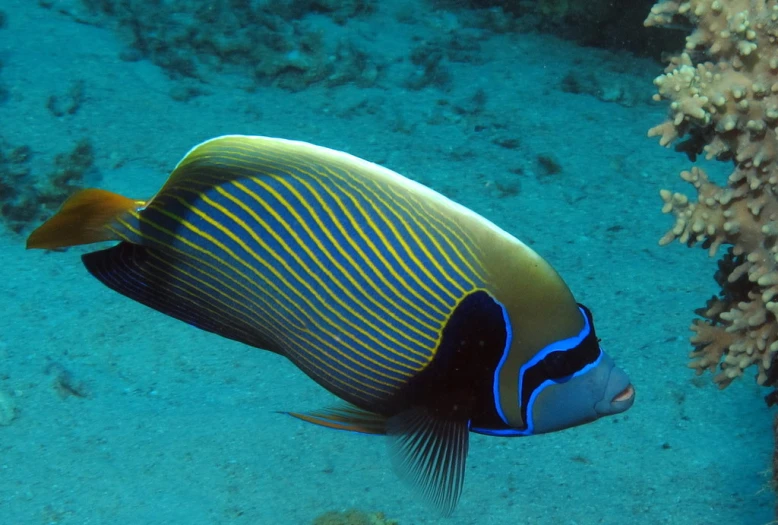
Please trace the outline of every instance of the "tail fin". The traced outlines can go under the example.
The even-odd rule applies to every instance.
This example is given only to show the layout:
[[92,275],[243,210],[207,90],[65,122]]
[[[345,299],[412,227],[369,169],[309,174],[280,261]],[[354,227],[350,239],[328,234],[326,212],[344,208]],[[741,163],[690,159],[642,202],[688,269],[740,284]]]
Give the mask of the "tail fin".
[[54,249],[103,241],[119,240],[109,226],[118,218],[144,204],[142,201],[137,201],[101,189],[86,189],[78,192],[69,198],[55,215],[31,233],[27,240],[27,249]]

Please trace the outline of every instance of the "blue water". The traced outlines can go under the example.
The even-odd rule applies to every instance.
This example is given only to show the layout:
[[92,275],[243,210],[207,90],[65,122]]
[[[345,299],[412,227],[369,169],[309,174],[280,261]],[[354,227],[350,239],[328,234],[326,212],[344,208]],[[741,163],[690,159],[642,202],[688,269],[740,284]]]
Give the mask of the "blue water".
[[[309,410],[332,404],[333,398],[282,358],[198,331],[115,294],[87,275],[74,248],[65,253],[25,252],[23,235],[4,228],[0,238],[0,404],[13,405],[14,418],[0,428],[0,524],[308,524],[322,512],[352,508],[383,512],[401,524],[766,524],[773,519],[774,495],[769,487],[773,417],[750,373],[723,391],[686,368],[692,314],[715,290],[715,262],[702,250],[656,244],[673,221],[660,213],[659,189],[687,190],[677,175],[690,161],[646,138],[646,130],[663,120],[666,106],[649,102],[661,63],[616,52],[590,48],[525,29],[499,31],[470,12],[407,1],[381,2],[375,12],[338,19],[325,13],[309,14],[269,36],[268,49],[281,38],[284,67],[276,70],[270,58],[254,70],[238,57],[210,62],[191,48],[180,52],[194,61],[195,79],[170,65],[168,55],[151,60],[130,45],[128,27],[87,11],[81,1],[2,0],[7,20],[0,32],[0,86],[8,92],[0,107],[0,136],[5,144],[30,147],[29,176],[19,183],[41,188],[57,157],[86,138],[94,149],[94,167],[84,181],[140,199],[152,195],[190,146],[224,133],[258,134],[304,140],[346,151],[389,167],[460,201],[530,244],[557,268],[581,302],[593,309],[604,347],[632,377],[638,400],[628,413],[555,434],[511,440],[473,435],[464,494],[454,516],[444,521],[416,500],[390,471],[383,439],[318,428],[275,413],[280,410]],[[333,68],[300,76],[289,64],[316,59]],[[139,16],[153,18],[159,7],[134,1]],[[584,92],[572,93],[564,78],[573,73]],[[192,24],[188,10],[163,23]],[[285,33],[291,27],[320,36]]]

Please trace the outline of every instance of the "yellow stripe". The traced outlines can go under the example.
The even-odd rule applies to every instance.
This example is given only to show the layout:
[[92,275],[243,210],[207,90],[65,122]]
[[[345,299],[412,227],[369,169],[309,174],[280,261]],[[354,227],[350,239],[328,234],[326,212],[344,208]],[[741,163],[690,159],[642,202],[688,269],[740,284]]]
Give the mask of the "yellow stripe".
[[[178,297],[197,298],[192,293],[180,286],[171,283],[175,280],[185,283],[188,282],[179,276],[182,274],[225,297],[230,298],[229,294],[207,282],[184,270],[183,266],[198,269],[182,258],[177,260],[175,266],[176,274],[166,271],[164,267],[149,262],[149,266],[170,278],[165,283],[183,292]],[[333,384],[339,385],[344,389],[350,392],[356,391],[367,396],[376,397],[369,391],[354,387],[352,382],[387,395],[392,394],[394,390],[376,389],[370,384],[357,380],[344,380],[330,374],[326,369],[336,371],[341,370],[331,363],[312,353],[302,350],[302,353],[308,355],[325,367],[318,366],[314,367],[321,372]],[[205,294],[209,298],[222,306],[221,308],[204,308],[217,318],[228,319],[221,313],[225,310],[231,311],[239,318],[243,318],[243,323],[262,333],[261,326],[257,325],[256,318],[248,317],[246,311],[238,309],[210,294]],[[292,338],[286,337],[286,333],[294,333],[288,331],[276,330],[264,335],[266,339],[275,341],[280,344],[284,345],[288,348],[292,347],[305,348],[299,342],[295,343]],[[152,250],[149,255],[167,267],[172,267],[169,262],[160,257]],[[198,309],[202,308],[202,304],[189,298],[189,302],[196,305]],[[266,326],[272,326],[277,323],[266,322]],[[252,333],[241,330],[249,336]],[[336,360],[335,364],[343,365]],[[313,363],[310,359],[306,359],[309,363]]]
[[[384,273],[375,266],[370,256],[364,252],[361,248],[353,239],[351,233],[347,232],[340,220],[338,213],[334,212],[329,217],[335,225],[338,231],[354,250],[387,288],[395,290],[395,296],[415,309],[415,313],[403,308],[405,315],[411,318],[415,318],[417,323],[428,330],[435,331],[439,330],[440,318],[430,314],[428,310],[421,307],[418,303],[411,301],[406,294],[400,292],[389,282]],[[316,212],[306,205],[317,224],[325,233],[330,242],[337,248],[339,252],[357,271],[366,282],[373,283],[373,279],[362,270],[362,265],[357,263],[346,250],[342,248],[340,243],[335,240],[330,231],[323,223]],[[344,205],[339,195],[322,183],[321,188],[336,202],[344,216],[348,217],[354,230],[358,227],[349,211]],[[311,192],[318,203],[325,209],[330,208],[318,192],[308,182],[305,178],[297,175],[291,175]],[[373,285],[372,289],[389,304],[396,304],[396,299],[385,294],[381,287]],[[414,326],[398,319],[406,328],[427,337],[427,335]],[[435,326],[418,318],[419,314],[436,322]],[[390,309],[387,314],[396,318]]]
[[[365,293],[368,300],[382,311],[384,316],[373,314],[392,330],[400,332],[400,327],[387,321],[387,317],[402,325],[405,330],[401,332],[406,338],[413,340],[418,346],[426,346],[422,342],[409,336],[406,332],[413,332],[429,340],[431,339],[428,333],[421,330],[416,326],[407,322],[401,318],[391,309],[386,307],[387,303],[391,305],[394,301],[384,294],[380,287],[372,286],[373,290],[385,300],[384,302],[378,301],[371,294]],[[365,282],[371,283],[372,279],[367,277],[361,267],[354,262],[350,256],[333,237],[331,233],[321,219],[316,211],[298,191],[282,177],[274,178],[297,198],[329,241],[331,246],[335,247],[342,256],[349,261]],[[350,283],[353,288],[362,289],[359,284],[343,266],[338,259],[332,256],[322,242],[314,233],[306,221],[289,206],[285,206],[298,219],[300,224],[319,249]],[[328,209],[327,203],[323,201],[318,193],[301,177],[293,176],[297,182],[306,187],[323,209]],[[436,329],[429,325],[418,322],[431,330]],[[365,310],[370,308],[366,305],[359,303]],[[349,293],[347,286],[342,286],[345,292]],[[352,299],[357,302],[356,298]]]
[[[391,231],[394,236],[414,263],[416,268],[420,269],[423,274],[432,282],[436,283],[444,295],[448,296],[449,302],[440,297],[439,294],[432,290],[424,279],[419,278],[416,273],[410,271],[410,268],[404,262],[405,258],[399,255],[396,251],[392,250],[396,257],[399,263],[408,273],[412,275],[420,286],[431,295],[437,297],[444,304],[449,305],[451,301],[457,300],[458,295],[453,293],[436,280],[432,274],[427,270],[426,265],[420,260],[415,252],[408,244],[405,239],[396,228],[393,221],[389,219],[384,215],[383,211],[373,204],[375,198],[377,198],[378,192],[369,195],[354,186],[348,178],[337,175],[335,172],[328,170],[331,177],[340,179],[362,198],[376,213],[381,218]],[[427,248],[420,245],[425,253]],[[382,233],[378,230],[382,239],[384,238]]]
[[[142,239],[156,243],[165,250],[178,253],[184,258],[190,259],[220,275],[244,290],[264,304],[259,304],[243,293],[237,288],[231,286],[213,274],[212,277],[234,297],[238,297],[253,306],[252,311],[257,312],[266,319],[275,318],[274,314],[270,311],[271,305],[260,295],[244,283],[252,281],[245,275],[228,265],[224,265],[243,277],[244,281],[237,280],[225,272],[219,267],[179,249],[147,236],[122,219],[119,219],[119,223],[125,228]],[[133,213],[134,217],[173,237],[174,233],[145,218],[141,219],[139,215]],[[296,331],[305,330],[306,321],[297,318],[291,328]],[[133,243],[134,239],[129,238],[119,231],[115,230],[122,240]],[[288,315],[284,318],[298,317],[293,312],[287,309]]]
[[[437,313],[445,316],[445,307],[449,305],[429,288],[426,283],[413,272],[404,261],[404,257],[397,252],[394,243],[390,242],[378,226],[373,222],[360,201],[370,202],[370,198],[361,192],[357,191],[362,199],[358,199],[350,192],[343,192],[351,201],[364,218],[367,223],[390,254],[392,254],[400,267],[408,273],[418,286],[425,290],[430,295],[437,298],[443,304],[444,310],[439,310],[424,297],[417,293],[414,286],[407,283],[404,279],[400,279],[389,262],[383,256],[377,248],[375,248],[376,254],[386,266],[392,270],[392,275],[400,281],[406,284],[407,290],[431,308],[435,308]],[[382,213],[373,206],[371,206],[383,220],[383,221],[417,264],[415,265],[420,266],[418,259],[410,251],[402,238],[391,223]],[[327,175],[317,172],[313,166],[307,165],[308,169],[315,173],[321,178],[327,178]],[[335,179],[334,174],[325,166],[321,167],[331,174],[331,179]],[[371,241],[370,246],[375,246]],[[453,295],[450,299],[456,299]]]
[[[404,290],[398,290],[387,278],[383,271],[376,267],[371,256],[363,251],[359,245],[354,241],[350,232],[346,230],[335,213],[332,218],[340,232],[354,250],[361,255],[363,260],[387,288],[395,290],[396,295],[409,305],[415,308],[418,315],[424,316],[439,324],[441,316],[445,315],[445,311],[440,309],[427,300],[427,298],[417,292],[415,286],[408,283],[404,277],[398,274],[363,228],[362,223],[355,218],[344,204],[339,194],[331,190],[326,184],[322,184],[322,188],[335,200],[342,211],[344,216],[348,218],[351,227],[371,249],[376,258],[382,263],[381,268],[388,269],[389,273],[399,284],[405,286]],[[421,321],[418,322],[436,331],[439,329]],[[369,217],[363,214],[364,223],[369,223]],[[415,316],[406,309],[405,311],[408,316],[413,317]],[[412,301],[409,296],[415,297],[419,302]],[[315,179],[316,175],[306,174]]]
[[[482,267],[483,255],[476,254],[474,250],[478,250],[479,243],[466,231],[459,227],[459,222],[455,220],[445,220],[424,207],[420,207],[420,213],[426,215],[431,223],[435,223],[442,229],[447,231],[449,235],[441,234],[441,236],[456,253],[461,246],[466,251],[466,255],[461,258],[467,265],[469,270],[481,280],[485,280]],[[474,268],[469,261],[474,261],[478,263],[478,268]],[[452,243],[451,236],[460,244],[458,246]]]
[[[316,334],[305,328],[305,324],[313,324],[313,320],[309,319],[302,327],[295,327],[289,332],[298,335],[306,333],[312,338],[307,341],[309,348],[317,348],[328,358],[348,370],[364,378],[373,379],[375,383],[392,388],[398,386],[381,381],[356,370],[326,351],[326,347],[334,350],[337,354],[358,365],[369,370],[367,366],[354,360],[331,346]],[[167,229],[160,226],[154,222],[139,215],[132,213],[136,218],[178,240],[200,252],[209,256],[242,277],[248,282],[252,282],[248,276],[239,271],[234,267],[212,253]],[[138,232],[141,237],[156,242],[167,249],[175,250],[198,261],[202,261],[185,252],[176,249],[153,238],[144,235]],[[187,226],[181,218],[166,212],[162,212],[174,220],[178,220],[180,224]],[[284,301],[275,302],[294,316],[291,311],[285,308]],[[394,391],[374,387],[376,391],[387,393]],[[318,359],[316,355],[309,351],[305,351],[306,354],[311,355]],[[353,381],[364,385],[367,384],[354,378]],[[334,339],[338,338],[325,331],[325,333]],[[161,212],[157,206],[154,207]]]
[[[396,224],[401,224],[417,245],[446,280],[459,292],[455,296],[460,296],[468,287],[462,286],[460,282],[449,275],[449,269],[445,268],[440,265],[438,256],[442,256],[449,264],[451,268],[458,272],[471,289],[474,285],[470,277],[465,275],[450,259],[445,251],[441,249],[434,236],[418,219],[418,213],[409,211],[399,200],[395,200],[388,194],[384,188],[380,188],[373,180],[369,186],[365,179],[360,179],[347,172],[345,176],[338,172],[333,172],[335,177],[356,190],[357,185],[376,198],[370,202],[377,200],[397,219]],[[435,256],[429,251],[426,244],[417,235],[414,228],[410,228],[407,223],[408,218],[414,220],[414,224],[424,231],[427,237],[439,251]],[[419,261],[419,265],[431,281],[438,282],[435,278],[427,269],[427,265]],[[441,289],[449,292],[451,287],[438,283]],[[408,217],[404,217],[395,210],[399,208],[406,213]]]
[[[132,211],[132,215],[141,221],[168,235],[172,238],[214,259],[220,264],[237,274],[247,282],[253,282],[249,276],[219,257],[187,239],[159,225],[140,214]],[[309,316],[302,317],[298,316],[296,312],[286,307],[284,303],[292,303],[291,298],[284,294],[282,290],[276,287],[274,283],[265,279],[266,284],[277,294],[283,297],[286,300],[278,302],[285,314],[295,318],[297,323],[296,330],[305,330],[305,326],[314,322]],[[152,205],[156,210],[174,220],[183,224],[183,219],[159,208],[159,206]],[[138,235],[145,239],[156,240],[149,237],[137,230]],[[156,241],[167,249],[172,249],[169,245]],[[192,256],[185,252],[181,251],[186,256]]]
[[[383,255],[370,236],[365,233],[361,222],[357,221],[349,212],[345,214],[349,219],[352,226],[366,244],[372,248],[375,255],[383,265],[397,281],[405,286],[405,292],[413,296],[421,302],[426,309],[437,314],[435,320],[439,321],[446,313],[445,303],[442,309],[431,302],[417,291],[417,286],[425,288],[426,286],[405,264],[393,245],[383,234],[383,232],[377,229],[369,216],[353,195],[343,192],[344,196],[349,198],[361,214],[365,223],[369,225],[389,253],[393,254],[399,265],[407,271],[408,275],[415,279],[416,284],[412,284],[398,274],[394,267]],[[290,166],[294,167],[296,171],[315,179],[327,179],[326,175],[317,171],[307,163],[301,166],[311,171],[306,171],[295,165],[291,159],[273,168],[294,178],[294,172],[288,171]],[[277,162],[274,158],[263,159],[267,165]],[[398,291],[398,296],[405,296],[402,291]],[[369,257],[365,256],[365,260],[370,261]],[[390,284],[386,283],[388,287],[393,288]],[[338,202],[342,205],[340,198]],[[356,247],[359,252],[364,253]],[[431,296],[435,294],[430,291]],[[326,189],[326,185],[321,185]]]
[[[385,348],[390,352],[423,367],[429,361],[418,361],[404,354],[400,354],[385,345],[369,331],[329,306],[330,303],[311,286],[308,281],[286,264],[286,260],[263,241],[252,228],[226,208],[210,198],[204,193],[198,193],[198,197],[206,204],[219,211],[250,235],[253,240],[281,264],[286,265],[285,269],[342,324],[350,327],[377,345]],[[181,199],[182,204],[186,205],[193,212],[220,230],[255,260],[270,270],[282,280],[281,274],[247,245],[240,236],[236,235],[232,230],[203,211]],[[379,331],[378,327],[362,316],[338,297],[320,277],[313,272],[307,274],[330,296],[332,300],[360,321],[375,331]],[[352,347],[354,353],[385,370],[403,374],[403,371],[381,363],[370,356]],[[252,214],[263,232],[270,234],[283,247],[283,239],[256,214]],[[382,355],[388,362],[413,371],[418,371],[422,368],[415,368],[390,357]],[[285,251],[301,268],[308,269],[301,258],[292,250]],[[283,223],[281,217],[271,208],[263,205],[266,211],[272,215],[276,221]],[[270,187],[257,181],[269,193],[283,202],[282,198]],[[303,244],[296,232],[290,231],[297,243]],[[378,370],[373,369],[376,374],[392,378]],[[409,352],[424,356],[411,348],[407,348]],[[325,270],[330,280],[334,279],[329,270]],[[312,304],[306,300],[309,307],[313,308]],[[223,188],[215,187],[223,192]],[[395,341],[399,345],[399,341]]]
[[[190,222],[155,205],[155,210],[170,218],[212,244],[228,255],[237,262],[243,265],[263,281],[271,285],[283,298],[291,303],[291,298],[276,287],[269,281],[252,265],[240,258],[231,250],[208,233],[201,230]],[[245,246],[244,242],[238,238],[222,225],[188,203],[185,199],[178,197],[173,197],[188,209],[224,233],[245,250],[248,254],[253,254],[256,260],[268,269],[281,281],[285,282],[281,274]],[[339,355],[381,377],[396,381],[396,378],[381,371],[370,368],[367,364],[359,362],[352,357],[342,352],[332,345],[327,345]],[[369,362],[375,364],[386,370],[396,371],[384,366],[349,345],[347,347],[355,354]],[[341,344],[345,343],[340,335],[334,334],[322,327],[322,332]],[[309,308],[314,311],[314,306],[295,288],[291,288]],[[394,386],[393,384],[384,382],[375,378],[375,382],[388,386]],[[203,251],[221,262],[225,261],[203,249]],[[407,378],[409,374],[397,370],[396,372]],[[355,370],[351,370],[363,377],[369,377]],[[184,240],[184,238],[176,235],[179,240]]]
[[[470,248],[470,243],[465,241],[438,219],[426,203],[422,203],[415,195],[400,196],[395,188],[387,187],[385,191],[389,199],[399,208],[409,215],[415,215],[421,220],[426,219],[425,224],[435,232],[431,235],[426,227],[421,226],[428,234],[433,243],[450,267],[454,269],[464,281],[470,284],[475,276],[481,283],[484,279],[481,269],[476,269],[470,262],[475,261],[480,262],[480,258],[476,257]],[[460,255],[455,263],[449,256],[447,251],[439,244],[438,239],[443,239],[453,253]],[[453,236],[460,242],[460,246],[456,246],[449,237]],[[444,232],[433,223],[436,223],[448,231]],[[463,248],[467,251],[466,256],[459,251]],[[406,205],[413,207],[413,211],[409,210]],[[462,269],[462,265],[466,268],[467,272]]]
[[[235,148],[244,153],[241,158],[245,156],[248,161],[248,169],[252,169],[252,164],[256,162],[256,158],[262,158],[262,160],[269,160],[274,163],[286,166],[293,165],[298,158],[290,157],[287,146],[272,142],[268,142],[261,145],[251,145],[251,147]],[[459,241],[466,249],[471,260],[480,260],[478,256],[469,248],[476,245],[468,234],[461,230],[459,231],[469,239],[467,240],[463,239],[461,235],[449,228],[446,222],[432,216],[424,206],[424,211]],[[326,179],[328,177],[316,169],[312,169],[312,172],[306,172],[301,170],[301,172],[312,177],[318,176],[318,178]],[[359,179],[368,180],[375,184],[375,181],[369,174],[368,176],[355,176],[354,179]],[[387,184],[388,190],[396,194],[399,189]],[[303,165],[307,167],[312,165],[307,162],[300,162],[298,166]],[[480,274],[474,268],[470,267],[470,270],[476,275]],[[273,153],[269,156],[261,156],[265,151]],[[447,235],[440,234],[445,239],[448,241]],[[413,195],[414,202],[418,202],[415,195]],[[332,169],[327,171],[332,173]],[[464,258],[466,262],[468,258]],[[323,187],[327,185],[322,184]]]
[[[279,164],[275,169],[288,175],[293,176],[288,170],[289,166],[295,166],[301,159],[297,158],[291,158],[280,148],[274,148],[272,144],[268,144],[266,148],[245,147],[241,144],[233,147],[230,151],[235,152],[236,156],[228,155],[225,151],[218,157],[223,160],[230,160],[233,166],[242,168],[255,173],[258,167],[258,159],[263,160],[267,164]],[[416,287],[409,284],[396,273],[393,267],[383,256],[369,237],[365,236],[362,228],[355,224],[356,228],[360,235],[374,250],[376,255],[398,281],[406,285],[406,290],[423,302],[427,308],[440,315],[445,315],[445,310],[439,309],[416,291]],[[435,295],[405,264],[394,248],[392,244],[388,242],[381,231],[372,228],[383,242],[387,250],[392,253],[403,268],[413,277],[417,284],[428,291],[431,295]],[[264,150],[275,152],[276,156],[263,157]],[[355,202],[360,211],[369,222],[369,218],[362,207]],[[326,176],[312,168],[312,172],[322,179]],[[229,180],[226,176],[219,176],[223,180]],[[305,166],[311,169],[311,165],[306,163]],[[313,177],[312,173],[306,173]],[[353,200],[353,196],[348,196]],[[278,155],[279,150],[282,154]]]
[[[272,332],[272,336],[268,336],[268,339],[277,339],[281,345],[285,345],[284,352],[294,352],[294,356],[304,360],[309,363],[313,363],[311,357],[316,361],[320,362],[325,367],[330,370],[336,371],[340,370],[339,366],[349,369],[343,362],[324,352],[322,353],[331,360],[329,361],[316,354],[304,349],[317,347],[309,340],[302,338],[305,344],[293,342],[293,338],[283,337],[287,334],[299,335],[304,333],[308,330],[300,329],[289,330],[288,328],[285,330],[276,330]],[[351,392],[355,389],[359,392],[373,399],[377,396],[360,388],[353,387],[352,383],[356,383],[374,391],[379,392],[385,396],[394,393],[394,389],[377,388],[371,383],[366,383],[348,375],[348,380],[342,380],[330,374],[323,367],[312,365],[312,369],[319,370],[334,384],[340,385],[343,390]],[[179,263],[196,268],[184,259],[190,259],[198,263],[212,267],[208,263],[201,259],[194,257],[187,253],[171,246],[160,242],[155,239],[143,236],[128,224],[123,223],[124,226],[145,239],[151,240],[158,244],[167,250],[177,252],[183,255]],[[245,318],[246,313],[229,305],[225,305],[225,307]],[[250,326],[256,326],[257,318],[246,318],[246,324]],[[267,325],[271,327],[278,326],[278,323],[268,322]],[[164,272],[175,280],[177,277],[169,272]],[[117,231],[126,241],[131,242],[131,240]],[[155,258],[166,263],[167,262],[152,253]],[[150,221],[146,220],[147,225],[157,226]],[[221,280],[214,278],[219,284],[225,284]],[[362,399],[367,399],[362,396],[356,396]],[[222,294],[229,297],[227,293]],[[175,269],[180,269],[177,265]],[[311,356],[306,359],[306,355]],[[297,347],[296,351],[293,349]]]
[[[182,295],[207,298],[207,302],[203,305],[198,302],[198,309],[205,307],[211,317],[222,319],[222,323],[226,325],[232,324],[231,317],[224,316],[223,312],[227,309],[243,319],[244,326],[252,327],[250,331],[242,327],[238,329],[246,335],[246,339],[250,340],[256,337],[254,332],[258,332],[264,339],[271,340],[276,333],[263,327],[273,326],[266,318],[263,323],[257,323],[255,318],[251,322],[245,311],[238,309],[211,293],[206,292],[204,288],[212,291],[228,299],[234,299],[221,289],[185,270],[186,267],[196,268],[180,258],[176,262],[175,269],[177,273],[171,273],[161,266],[152,262],[148,262],[148,266],[169,277],[165,284],[180,290]],[[181,278],[179,274],[183,275],[199,284],[197,296],[193,296],[192,292],[185,289],[179,285],[172,284],[173,279],[187,284],[187,281]],[[149,251],[149,257],[170,268],[171,264],[160,257],[153,251]],[[261,314],[252,310],[252,314],[262,318]]]
[[[396,351],[376,338],[372,334],[346,318],[339,315],[337,311],[330,309],[341,320],[389,352],[422,366],[428,363],[430,355],[422,353],[390,336],[339,298],[321,278],[313,272],[309,272],[310,276],[331,296],[333,300],[365,325],[382,334],[399,347],[406,349],[410,353],[427,359],[423,361],[418,361],[405,354]],[[318,266],[331,282],[340,285],[341,290],[355,302],[359,302],[348,289],[344,287],[321,261],[311,251],[307,245],[291,227],[284,221],[282,216],[264,202],[255,193],[245,190],[256,202],[278,222],[282,224],[284,228]],[[284,246],[283,239],[241,200],[225,191],[222,187],[216,186],[217,192],[239,206],[254,219],[261,228],[272,236],[280,245]],[[253,229],[249,227],[225,208],[212,201],[207,196],[200,197],[210,205],[216,208],[242,227],[252,238],[266,250],[273,253],[270,248],[262,242]],[[303,219],[272,187],[259,180],[253,181],[280,202],[306,230],[310,231]],[[295,254],[293,250],[287,249],[287,253],[303,268],[307,268],[302,259]],[[383,355],[388,361],[401,366],[408,366],[399,362]],[[290,273],[299,278],[296,273],[289,269]]]
[[[316,367],[332,384],[336,384],[351,392],[355,389],[362,394],[369,396],[375,396],[367,390],[355,387],[352,382],[370,389],[375,388],[370,384],[349,377],[350,381],[340,379],[330,374],[327,370],[336,371],[342,370],[316,354],[303,350],[303,346],[298,341],[295,345],[292,339],[285,335],[292,332],[282,330],[276,330],[264,335],[266,339],[274,341],[287,347],[297,347],[304,354],[309,356],[322,365]],[[221,312],[225,310],[232,311],[236,317],[243,318],[243,323],[262,332],[255,319],[246,316],[246,312],[236,308],[230,304],[220,300],[210,294],[205,294],[212,299],[222,305],[221,309],[206,308],[214,317],[225,318]],[[182,269],[184,265],[195,268],[185,261],[176,261],[176,271],[201,284],[229,298],[227,294],[205,281]],[[160,272],[169,276],[171,280],[176,280],[186,283],[187,281],[174,274],[168,272],[150,262],[149,266],[155,268]],[[191,297],[195,297],[180,286],[172,285],[183,292],[180,296],[185,295]],[[170,266],[168,262],[158,257],[154,252],[150,252],[151,256],[166,265]],[[378,391],[388,395],[393,393],[393,390],[374,389]],[[190,302],[197,305],[198,309],[202,307],[200,303],[190,300]],[[344,365],[335,359],[335,365]],[[265,325],[272,327],[274,323],[268,323]],[[250,336],[250,332],[244,332]],[[171,284],[169,280],[166,284]]]

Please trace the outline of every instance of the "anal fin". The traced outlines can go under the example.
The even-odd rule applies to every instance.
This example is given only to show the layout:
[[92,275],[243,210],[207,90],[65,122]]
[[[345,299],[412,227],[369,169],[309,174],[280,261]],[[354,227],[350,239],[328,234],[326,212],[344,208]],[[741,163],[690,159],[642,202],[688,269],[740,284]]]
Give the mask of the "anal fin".
[[386,434],[386,418],[379,414],[360,409],[351,405],[344,405],[306,413],[294,412],[282,412],[286,414],[306,422],[330,428],[360,433],[381,435]]
[[256,347],[278,352],[262,325],[252,323],[252,311],[244,304],[219,290],[218,286],[206,287],[209,277],[206,271],[165,251],[126,242],[122,242],[113,247],[83,255],[82,260],[88,271],[109,288],[153,309],[206,331]]

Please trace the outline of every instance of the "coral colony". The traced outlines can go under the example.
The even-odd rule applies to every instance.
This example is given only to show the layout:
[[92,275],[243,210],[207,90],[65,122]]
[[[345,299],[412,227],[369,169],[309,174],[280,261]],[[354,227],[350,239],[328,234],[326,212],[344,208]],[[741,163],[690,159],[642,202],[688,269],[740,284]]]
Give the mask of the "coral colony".
[[682,173],[681,177],[697,189],[698,201],[692,202],[683,194],[663,191],[664,211],[676,217],[675,225],[660,241],[664,245],[676,239],[690,246],[700,242],[713,256],[721,245],[730,245],[719,264],[717,279],[722,288],[721,293],[710,300],[693,326],[695,351],[691,365],[699,371],[721,369],[715,380],[723,388],[753,365],[757,367],[759,384],[770,386],[778,379],[778,370],[772,367],[774,354],[778,349],[778,245],[778,171],[776,167],[778,144],[775,127],[778,122],[778,84],[773,80],[778,72],[778,54],[775,43],[778,32],[778,3],[767,9],[765,2],[708,0],[693,0],[689,2],[662,2],[653,7],[646,24],[659,26],[671,24],[678,17],[685,17],[697,25],[682,54],[673,58],[665,73],[654,81],[659,90],[655,100],[670,100],[671,118],[648,131],[650,136],[659,136],[661,145],[668,145],[680,138],[685,139],[679,146],[693,159],[698,153],[734,164],[726,186],[716,185],[700,167]]
[[[661,145],[675,144],[693,160],[699,154],[731,164],[733,169],[723,186],[711,181],[704,170],[695,167],[680,176],[695,187],[699,199],[692,203],[685,195],[663,190],[664,212],[674,214],[675,224],[660,241],[664,245],[676,239],[690,246],[700,243],[713,256],[723,244],[728,247],[720,259],[716,279],[722,290],[708,301],[693,324],[691,367],[699,372],[720,370],[713,380],[723,389],[750,367],[756,367],[758,384],[776,388],[778,373],[775,356],[778,351],[778,147],[778,2],[761,0],[692,0],[660,2],[654,6],[644,24],[659,27],[691,22],[695,27],[680,55],[672,58],[664,73],[654,81],[659,91],[653,99],[670,101],[670,119],[648,131],[650,136],[659,136]],[[778,401],[778,389],[765,397],[770,406]]]

